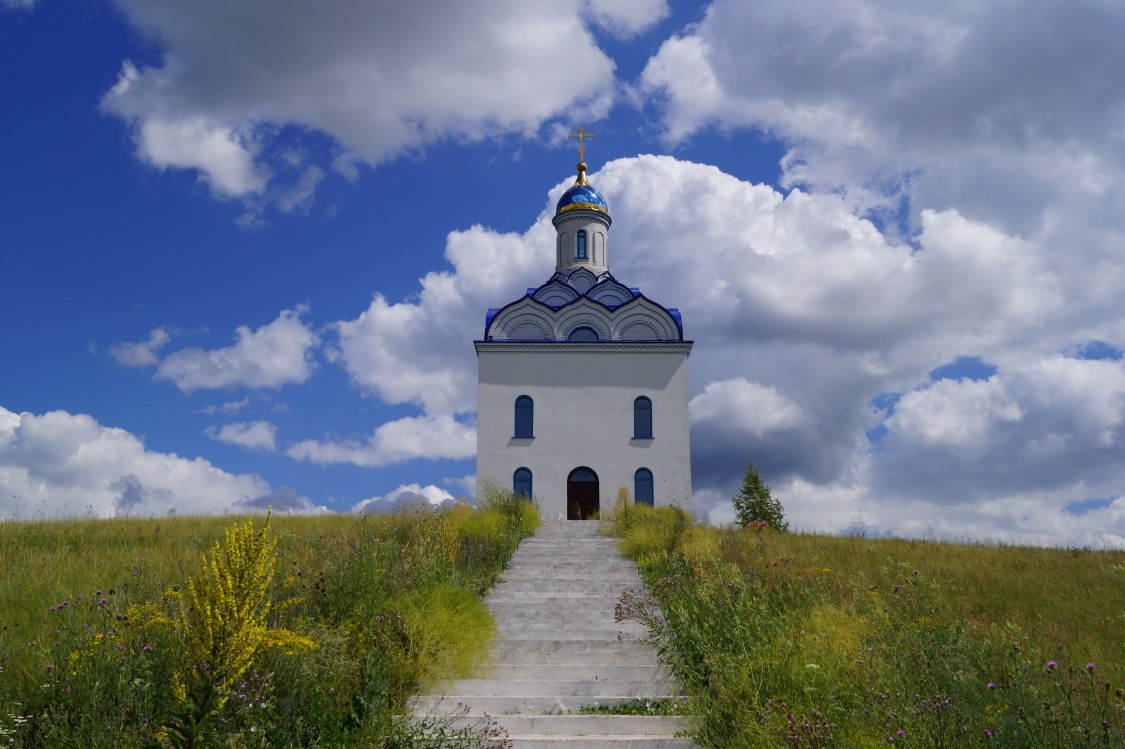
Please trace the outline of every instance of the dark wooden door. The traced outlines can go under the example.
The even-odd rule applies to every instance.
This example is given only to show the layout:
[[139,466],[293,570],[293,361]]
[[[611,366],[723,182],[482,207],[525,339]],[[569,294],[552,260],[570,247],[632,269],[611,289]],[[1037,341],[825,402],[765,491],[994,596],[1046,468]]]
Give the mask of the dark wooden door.
[[600,508],[599,493],[599,483],[597,475],[591,469],[582,467],[573,470],[568,478],[567,489],[567,514],[568,520],[583,520],[588,519],[598,513]]

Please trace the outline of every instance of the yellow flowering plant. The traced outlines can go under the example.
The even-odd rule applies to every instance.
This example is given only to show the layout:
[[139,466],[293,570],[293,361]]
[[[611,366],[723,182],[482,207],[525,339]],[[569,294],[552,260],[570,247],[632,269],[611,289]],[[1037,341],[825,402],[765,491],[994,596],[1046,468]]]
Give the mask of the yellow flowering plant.
[[173,679],[174,696],[184,710],[167,724],[168,739],[174,746],[195,747],[216,713],[226,704],[234,686],[251,665],[257,653],[264,648],[276,648],[289,653],[316,647],[311,640],[284,629],[272,629],[266,624],[271,610],[270,591],[277,561],[276,540],[270,533],[270,513],[264,525],[256,531],[252,519],[228,529],[221,544],[216,541],[209,557],[201,556],[201,573],[187,583],[185,594],[178,596],[179,615],[172,623],[180,648],[180,662]]

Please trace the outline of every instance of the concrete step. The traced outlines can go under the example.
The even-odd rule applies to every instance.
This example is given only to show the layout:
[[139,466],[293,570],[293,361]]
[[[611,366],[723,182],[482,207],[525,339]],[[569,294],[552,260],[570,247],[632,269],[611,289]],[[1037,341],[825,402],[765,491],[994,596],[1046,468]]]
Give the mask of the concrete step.
[[587,735],[575,737],[523,735],[510,735],[509,742],[510,749],[562,749],[568,747],[579,747],[583,749],[694,749],[695,745],[687,738],[639,736],[593,736]]
[[[688,728],[686,720],[678,716],[581,715],[500,715],[491,717],[510,734],[520,735],[577,737],[582,736],[612,736],[616,735],[662,737],[669,737]],[[452,721],[451,728],[470,727],[474,719],[464,718]]]
[[[675,734],[687,731],[687,721],[678,717],[652,716],[575,715],[494,715],[492,720],[507,732],[513,747],[611,747],[625,749],[654,749],[691,747],[691,743]],[[453,721],[448,727],[454,730],[472,725],[478,718],[462,718]]]
[[537,639],[548,636],[560,639],[576,639],[585,638],[606,640],[631,639],[643,641],[649,631],[641,624],[630,622],[616,623],[611,620],[603,621],[577,621],[569,622],[549,621],[543,622],[534,620],[512,621],[500,619],[497,623],[497,631],[499,635],[517,640],[524,639]]
[[494,662],[488,669],[482,672],[481,677],[521,680],[537,679],[550,681],[595,680],[620,680],[631,681],[644,680],[658,682],[667,681],[667,669],[655,664],[612,664],[590,663],[586,664],[529,662],[523,663],[502,663]]
[[524,578],[500,581],[494,589],[498,594],[524,593],[557,596],[572,592],[581,594],[602,596],[609,595],[620,596],[623,591],[639,589],[642,585],[639,580],[627,581],[588,581],[580,586],[576,585],[574,580],[565,580]]
[[620,593],[616,591],[599,593],[588,593],[582,592],[566,593],[546,591],[516,591],[505,588],[496,588],[485,597],[486,604],[491,608],[496,604],[505,605],[509,604],[528,605],[550,605],[558,602],[569,601],[582,606],[600,606],[612,610],[620,599]]
[[[596,644],[613,647],[600,648],[578,647],[573,648],[559,647],[544,649],[537,646],[543,641],[526,640],[499,645],[492,651],[493,664],[532,665],[549,665],[568,664],[576,666],[601,665],[608,666],[624,665],[639,666],[654,665],[658,663],[657,655],[644,643],[601,641]],[[586,646],[590,644],[580,641],[567,641],[569,645]]]
[[592,680],[552,681],[534,679],[524,680],[492,679],[466,679],[451,683],[445,691],[463,697],[558,697],[575,698],[628,697],[634,699],[642,698],[665,697],[675,694],[662,681],[648,680],[627,681],[619,680],[604,681]]
[[[604,554],[608,551],[616,551],[616,545],[595,541],[575,543],[545,543],[538,545],[521,545],[517,551],[513,553],[512,559],[525,560],[552,560],[560,562],[577,562],[581,561],[612,565],[633,565],[632,561],[626,558],[608,557]],[[600,554],[597,558],[592,558],[591,554]]]
[[510,610],[551,610],[563,608],[588,609],[598,607],[612,612],[620,599],[618,595],[610,593],[595,595],[543,595],[534,597],[521,594],[498,594],[487,599],[487,604],[491,610],[499,612]]
[[599,573],[577,567],[571,570],[549,569],[537,570],[528,568],[515,572],[505,572],[498,584],[524,582],[531,582],[537,585],[546,582],[565,583],[572,592],[598,592],[603,593],[615,588],[621,589],[636,585],[639,579],[636,572],[615,572]]
[[587,623],[596,626],[623,624],[636,625],[631,621],[616,623],[612,610],[586,610],[570,607],[536,609],[516,608],[505,611],[494,612],[493,615],[498,625],[503,626],[507,624],[520,625],[525,623],[536,624],[547,627],[560,627],[569,628],[574,626],[585,627]]
[[[605,695],[596,697],[559,695],[534,697],[524,696],[494,696],[448,694],[444,695],[425,695],[413,698],[410,704],[414,714],[436,715],[450,714],[463,705],[469,709],[468,716],[473,717],[487,716],[492,717],[517,714],[528,715],[546,715],[575,714],[583,707],[614,705],[636,701],[636,697],[628,695]],[[678,699],[672,696],[653,696],[645,700],[655,702]]]

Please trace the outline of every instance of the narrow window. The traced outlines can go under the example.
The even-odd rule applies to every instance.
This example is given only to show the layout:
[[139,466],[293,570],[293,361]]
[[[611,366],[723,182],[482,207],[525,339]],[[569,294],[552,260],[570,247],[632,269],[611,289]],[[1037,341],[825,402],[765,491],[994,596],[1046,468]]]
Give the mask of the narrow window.
[[527,467],[521,467],[516,470],[513,475],[513,493],[518,496],[530,499],[532,496],[532,472]]
[[533,438],[534,410],[534,406],[532,398],[526,395],[520,395],[515,402],[514,438]]
[[644,504],[650,506],[654,506],[654,484],[652,472],[646,468],[639,468],[635,473],[634,480],[635,484],[634,488],[635,504]]
[[581,326],[572,330],[568,335],[567,341],[578,342],[594,342],[599,340],[598,332],[587,326]]
[[584,230],[578,230],[576,238],[576,259],[588,259],[587,240],[587,232]]
[[634,404],[634,439],[652,439],[653,435],[652,424],[652,403],[650,399],[644,396],[640,396],[635,399]]

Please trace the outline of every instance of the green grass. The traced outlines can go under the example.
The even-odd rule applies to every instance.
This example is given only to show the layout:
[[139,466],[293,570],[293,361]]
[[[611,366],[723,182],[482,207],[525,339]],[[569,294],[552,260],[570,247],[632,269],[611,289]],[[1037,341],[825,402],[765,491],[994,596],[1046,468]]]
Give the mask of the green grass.
[[[408,698],[431,681],[461,676],[482,660],[495,627],[479,596],[491,586],[517,544],[537,527],[538,513],[531,504],[499,493],[474,508],[380,516],[274,517],[269,525],[278,542],[268,626],[313,641],[315,648],[289,647],[284,640],[258,650],[253,663],[207,722],[194,746],[395,746],[412,730],[399,719]],[[165,728],[187,709],[173,695],[173,679],[181,668],[174,623],[179,615],[177,602],[189,579],[199,576],[201,558],[239,518],[185,518],[0,522],[0,748],[160,746],[182,745]]]
[[622,602],[627,615],[653,624],[661,650],[686,687],[699,720],[697,740],[704,747],[871,747],[892,744],[914,747],[1125,747],[1125,636],[1125,552],[854,538],[701,527],[673,510],[629,509],[616,522],[623,549],[638,562],[655,599],[639,594]]

